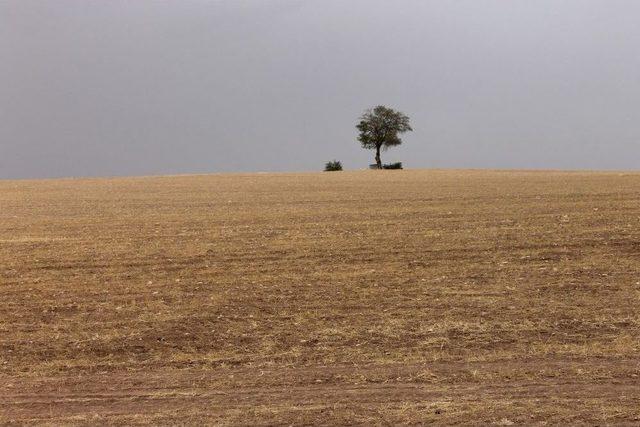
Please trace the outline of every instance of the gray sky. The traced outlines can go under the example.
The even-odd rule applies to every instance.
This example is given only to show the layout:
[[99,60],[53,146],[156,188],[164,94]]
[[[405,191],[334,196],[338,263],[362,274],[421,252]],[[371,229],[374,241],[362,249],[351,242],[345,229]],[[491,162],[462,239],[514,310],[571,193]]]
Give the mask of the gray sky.
[[383,161],[402,161],[411,168],[541,168],[638,169],[640,159],[640,1],[598,0],[299,0],[137,1],[0,0],[0,178],[125,175],[246,171],[319,170],[326,160],[341,159],[346,168],[363,168],[373,161],[373,152],[361,149],[356,139],[355,122],[364,109],[382,103],[409,114],[415,131],[405,136],[403,145],[383,154]]

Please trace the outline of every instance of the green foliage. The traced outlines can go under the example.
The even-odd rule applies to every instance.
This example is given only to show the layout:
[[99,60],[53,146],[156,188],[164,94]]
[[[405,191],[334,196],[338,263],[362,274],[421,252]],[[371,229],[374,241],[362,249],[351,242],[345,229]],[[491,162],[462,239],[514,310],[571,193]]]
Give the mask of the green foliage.
[[386,164],[383,165],[383,169],[403,169],[402,162],[398,162],[394,163]]
[[325,171],[341,171],[343,170],[341,162],[336,160],[332,160],[334,161],[330,161],[325,164]]
[[409,121],[409,117],[400,112],[384,106],[379,106],[368,110],[361,116],[360,121],[356,126],[359,131],[358,139],[361,143],[363,148],[370,149],[383,147],[386,148],[393,146],[400,145],[402,142],[398,135],[412,130]]
[[386,150],[388,147],[400,145],[402,141],[398,135],[412,130],[409,121],[409,117],[402,113],[384,106],[378,106],[368,110],[360,117],[360,121],[356,126],[359,132],[358,139],[364,149],[376,149],[376,164],[382,169],[382,164],[380,158],[380,149]]

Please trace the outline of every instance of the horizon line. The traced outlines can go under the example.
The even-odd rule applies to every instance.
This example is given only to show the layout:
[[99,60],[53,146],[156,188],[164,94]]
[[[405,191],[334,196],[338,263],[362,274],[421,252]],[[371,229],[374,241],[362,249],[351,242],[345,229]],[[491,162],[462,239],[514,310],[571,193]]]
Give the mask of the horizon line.
[[157,174],[125,175],[113,174],[115,175],[93,175],[59,176],[36,178],[0,178],[0,183],[12,182],[43,181],[99,180],[122,179],[133,179],[166,178],[214,176],[228,175],[228,176],[251,175],[279,175],[302,174],[347,173],[353,172],[388,173],[403,173],[403,171],[431,171],[435,172],[442,171],[513,172],[528,172],[543,173],[547,172],[560,173],[584,173],[607,174],[623,173],[624,174],[640,174],[640,169],[570,169],[548,168],[479,168],[440,167],[436,168],[406,168],[399,170],[372,170],[368,168],[350,169],[329,172],[321,170],[260,171],[216,172],[196,172]]

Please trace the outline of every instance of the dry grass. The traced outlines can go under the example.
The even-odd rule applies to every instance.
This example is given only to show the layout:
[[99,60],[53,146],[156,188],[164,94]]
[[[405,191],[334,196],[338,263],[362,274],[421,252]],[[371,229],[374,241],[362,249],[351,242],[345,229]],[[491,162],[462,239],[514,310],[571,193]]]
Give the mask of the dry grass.
[[259,174],[80,180],[0,182],[0,423],[42,422],[80,424],[304,424],[493,423],[498,425],[551,423],[637,424],[640,420],[640,173],[611,173],[484,171],[368,171],[319,174]]

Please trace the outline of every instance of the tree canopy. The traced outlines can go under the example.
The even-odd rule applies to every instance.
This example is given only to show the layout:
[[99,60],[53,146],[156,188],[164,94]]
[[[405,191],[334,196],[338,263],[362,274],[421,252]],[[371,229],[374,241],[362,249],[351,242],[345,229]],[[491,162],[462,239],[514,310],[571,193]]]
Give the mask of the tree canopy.
[[403,142],[398,135],[413,130],[410,125],[408,116],[385,106],[380,105],[365,111],[356,127],[359,132],[358,139],[364,149],[376,149],[376,163],[378,168],[382,168],[382,164],[380,156],[381,149],[387,150],[390,147],[399,145]]

